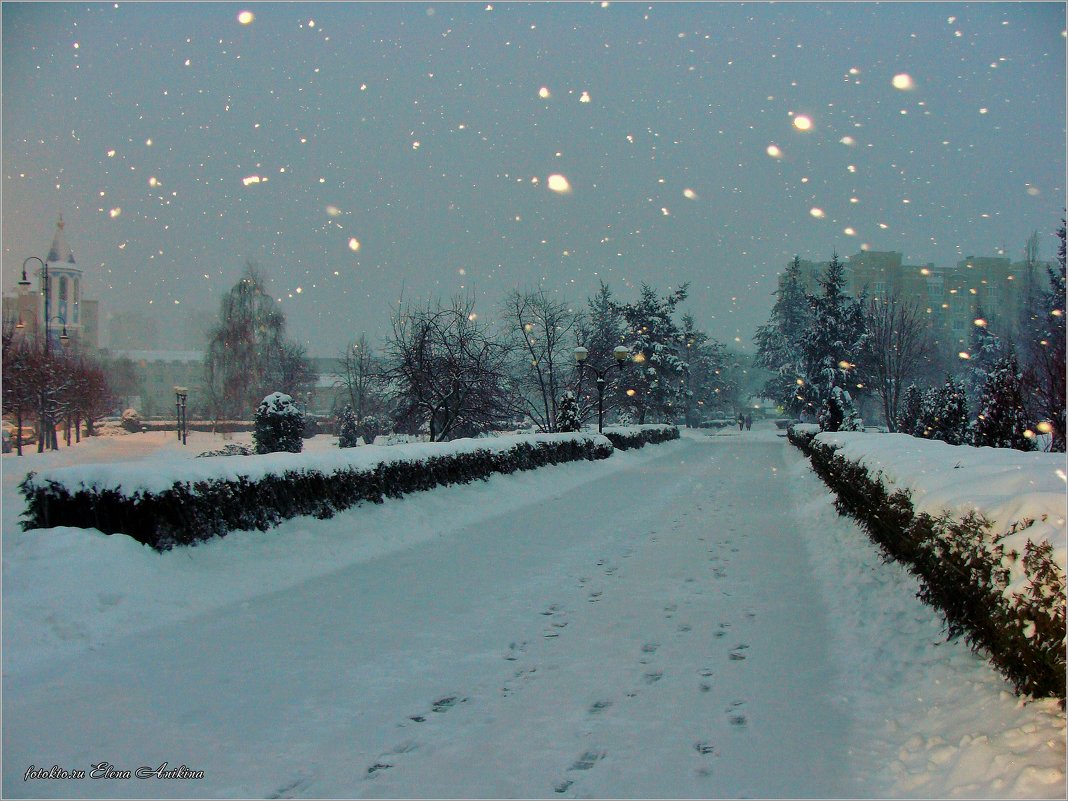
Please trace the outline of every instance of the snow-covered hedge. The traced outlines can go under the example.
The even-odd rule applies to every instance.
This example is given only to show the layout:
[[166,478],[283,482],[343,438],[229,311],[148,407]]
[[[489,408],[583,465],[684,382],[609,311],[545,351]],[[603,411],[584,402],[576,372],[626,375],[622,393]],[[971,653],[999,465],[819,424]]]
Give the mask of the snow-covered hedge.
[[793,427],[788,438],[808,455],[816,472],[836,494],[839,511],[855,517],[882,549],[917,575],[921,586],[919,597],[944,612],[950,637],[964,635],[971,647],[987,652],[992,663],[1012,682],[1018,693],[1065,698],[1065,586],[1066,542],[1064,460],[1060,455],[950,445],[900,434],[818,433]]
[[106,533],[124,533],[159,550],[224,535],[233,530],[267,529],[298,514],[325,518],[363,501],[377,502],[411,492],[567,461],[609,458],[614,448],[608,438],[597,435],[569,434],[540,434],[489,439],[464,439],[446,443],[421,443],[389,447],[372,446],[315,453],[278,453],[171,462],[155,472],[136,464],[103,464],[61,468],[29,474],[19,487],[28,504],[21,521],[23,529],[69,526],[97,529]]
[[644,425],[618,426],[607,427],[603,430],[603,434],[610,439],[615,449],[624,450],[643,447],[647,444],[655,444],[680,438],[678,426],[663,424],[646,424]]

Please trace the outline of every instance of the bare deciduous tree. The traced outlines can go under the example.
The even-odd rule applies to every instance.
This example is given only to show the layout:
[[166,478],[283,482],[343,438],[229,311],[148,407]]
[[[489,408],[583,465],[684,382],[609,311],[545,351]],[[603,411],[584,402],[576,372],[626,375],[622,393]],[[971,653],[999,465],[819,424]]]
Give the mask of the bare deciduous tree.
[[477,320],[472,299],[456,297],[447,305],[427,303],[425,307],[399,306],[392,322],[392,333],[386,345],[386,375],[399,405],[399,414],[416,427],[427,426],[431,441],[443,441],[460,436],[470,436],[488,428],[508,410],[505,369],[507,348],[493,337],[485,326]]
[[882,299],[872,298],[865,313],[867,336],[862,357],[861,371],[873,385],[872,389],[880,397],[889,432],[896,432],[899,405],[906,387],[913,378],[923,373],[932,350],[925,319],[915,305],[899,300],[894,294]]
[[382,367],[375,355],[365,334],[361,334],[357,341],[348,345],[339,357],[339,369],[335,376],[334,387],[344,391],[348,404],[354,412],[357,424],[362,423],[367,417],[377,415],[381,410],[383,405],[381,388],[382,378]]
[[562,393],[575,373],[574,338],[578,315],[564,303],[550,299],[542,289],[522,293],[515,289],[504,302],[504,313],[512,355],[512,373],[517,411],[531,418],[541,432],[557,432],[558,404]]

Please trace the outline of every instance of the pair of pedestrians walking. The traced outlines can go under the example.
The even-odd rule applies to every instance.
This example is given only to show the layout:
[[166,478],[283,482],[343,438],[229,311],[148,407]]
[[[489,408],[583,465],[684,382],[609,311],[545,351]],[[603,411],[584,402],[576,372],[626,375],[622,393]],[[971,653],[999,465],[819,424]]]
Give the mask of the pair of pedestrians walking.
[[743,415],[739,414],[738,418],[739,430],[751,430],[752,423],[752,419],[751,415],[747,414]]

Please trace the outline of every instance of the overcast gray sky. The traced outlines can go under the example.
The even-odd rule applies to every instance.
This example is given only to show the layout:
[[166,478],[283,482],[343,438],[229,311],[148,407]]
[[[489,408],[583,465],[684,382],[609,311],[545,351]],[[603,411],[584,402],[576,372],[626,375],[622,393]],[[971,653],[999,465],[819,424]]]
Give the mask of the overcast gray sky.
[[795,252],[816,261],[869,249],[902,251],[909,261],[949,266],[967,254],[1020,256],[1029,233],[1038,229],[1048,259],[1065,202],[1065,7],[1063,3],[818,4],[650,3],[519,4],[479,3],[3,4],[3,283],[10,292],[25,257],[45,254],[59,213],[86,281],[86,296],[100,299],[104,316],[120,308],[156,312],[168,326],[181,326],[185,310],[216,307],[249,258],[262,264],[296,337],[315,355],[334,355],[361,331],[380,337],[401,290],[414,300],[472,290],[487,317],[507,290],[543,285],[577,306],[604,280],[626,301],[643,280],[663,291],[690,280],[688,308],[716,339],[745,347],[770,310],[776,277]]

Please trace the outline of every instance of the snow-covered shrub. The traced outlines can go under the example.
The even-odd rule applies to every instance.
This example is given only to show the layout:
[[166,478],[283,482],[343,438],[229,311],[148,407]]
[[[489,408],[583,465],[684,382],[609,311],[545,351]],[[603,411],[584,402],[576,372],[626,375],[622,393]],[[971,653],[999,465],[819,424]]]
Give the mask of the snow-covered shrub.
[[[836,454],[837,447],[816,441],[812,432],[800,432],[793,428],[788,432],[789,441],[808,455],[814,470],[835,493],[838,512],[854,517],[886,554],[903,563],[920,581],[920,599],[943,612],[950,638],[963,635],[973,650],[986,652],[992,664],[1014,685],[1017,693],[1065,699],[1065,578],[1048,543],[1027,541],[1023,554],[1006,553],[1002,540],[1016,531],[996,533],[982,515],[972,511],[961,518],[916,513],[908,490],[888,491],[879,474],[871,475],[866,467]],[[1007,592],[1010,565],[1020,561],[1025,579],[1023,593]]]
[[557,417],[557,430],[560,432],[578,432],[581,428],[581,422],[579,418],[579,407],[577,399],[574,392],[569,390],[564,392],[560,399]]
[[240,460],[241,468],[222,470],[209,479],[201,470],[185,478],[179,470],[167,488],[126,490],[126,486],[139,486],[135,466],[113,483],[84,483],[78,469],[60,468],[41,475],[31,472],[19,486],[27,507],[20,522],[24,530],[60,526],[91,527],[108,534],[123,533],[160,551],[221,536],[233,530],[265,530],[300,514],[325,518],[364,501],[377,502],[433,487],[484,479],[495,473],[510,473],[563,462],[609,458],[614,449],[603,436],[575,434],[552,434],[506,440],[502,438],[478,447],[441,443],[400,447],[382,456],[347,464],[334,462],[330,469],[319,469],[320,462],[306,455],[282,468],[273,461]]
[[360,445],[360,436],[358,421],[354,410],[351,405],[347,405],[340,414],[338,428],[338,447],[343,448],[356,447]]
[[279,452],[301,453],[303,446],[304,416],[297,407],[290,396],[278,391],[265,397],[258,406],[254,419],[253,438],[256,454]]
[[385,431],[382,421],[378,417],[371,415],[367,415],[358,423],[358,432],[365,442],[371,443],[381,434]]
[[231,443],[218,450],[208,451],[201,453],[195,458],[223,456],[233,456],[237,455],[244,456],[250,456],[253,452],[249,447],[241,444]]
[[612,443],[613,447],[619,450],[624,450],[643,447],[647,444],[654,444],[681,438],[677,426],[662,424],[646,424],[648,425],[623,427],[617,426],[605,428],[603,433]]
[[122,412],[120,424],[122,428],[128,432],[133,433],[140,433],[143,429],[143,422],[140,414],[134,408],[128,408]]

